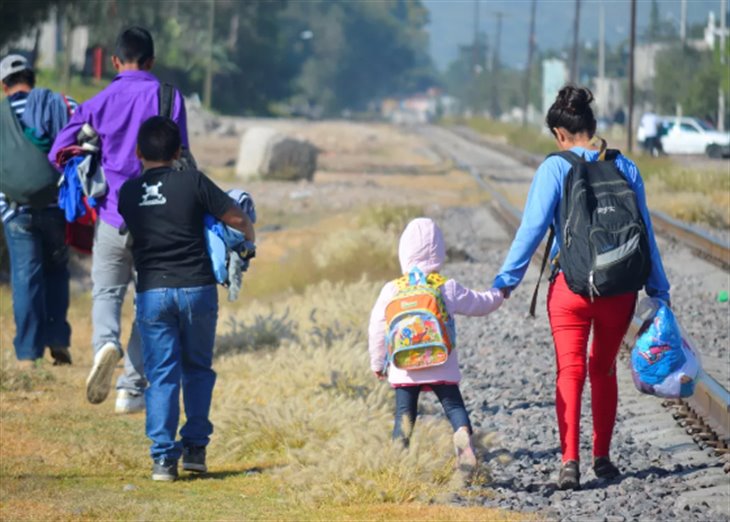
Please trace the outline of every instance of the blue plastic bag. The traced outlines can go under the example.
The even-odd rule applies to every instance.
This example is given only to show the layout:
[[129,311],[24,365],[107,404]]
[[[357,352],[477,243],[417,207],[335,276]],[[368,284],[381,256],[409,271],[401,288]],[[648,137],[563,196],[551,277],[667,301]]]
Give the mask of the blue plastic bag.
[[660,301],[654,304],[656,312],[646,320],[644,331],[638,337],[631,354],[633,380],[636,387],[641,392],[667,398],[686,398],[693,394],[699,370],[699,363],[696,355],[683,339],[681,329],[671,309],[664,303]]

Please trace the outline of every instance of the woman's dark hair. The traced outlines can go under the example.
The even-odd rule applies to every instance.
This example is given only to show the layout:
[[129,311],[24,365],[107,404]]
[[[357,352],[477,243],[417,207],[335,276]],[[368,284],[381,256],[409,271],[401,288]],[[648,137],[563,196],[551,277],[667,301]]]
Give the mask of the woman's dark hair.
[[32,89],[35,85],[36,79],[34,71],[30,69],[25,69],[9,75],[2,82],[5,86],[9,88],[18,85],[29,85]]
[[596,120],[592,109],[590,105],[594,100],[592,92],[588,88],[571,85],[566,85],[559,92],[555,101],[548,111],[546,118],[546,124],[549,130],[554,134],[554,129],[560,127],[564,128],[571,134],[587,133],[590,138],[594,136],[596,129]]
[[142,158],[149,161],[169,161],[173,159],[176,152],[181,148],[181,137],[179,128],[173,120],[162,116],[153,116],[145,121],[141,126],[138,133],[137,142]]
[[116,42],[116,48],[115,55],[124,63],[136,63],[139,67],[143,67],[148,60],[154,58],[154,44],[151,34],[145,29],[139,26],[135,26],[127,29],[120,33]]

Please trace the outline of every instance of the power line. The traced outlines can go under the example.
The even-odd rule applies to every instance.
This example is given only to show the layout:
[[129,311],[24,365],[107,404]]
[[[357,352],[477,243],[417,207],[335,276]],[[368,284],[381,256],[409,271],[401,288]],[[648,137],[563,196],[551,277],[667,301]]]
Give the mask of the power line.
[[636,0],[631,0],[630,33],[629,69],[628,85],[629,87],[628,98],[628,102],[627,141],[627,152],[632,153],[633,137],[633,124],[634,102],[634,79],[635,57],[636,25]]
[[576,0],[575,5],[575,15],[573,31],[573,43],[571,57],[570,82],[574,83],[577,81],[578,73],[579,38],[580,5],[581,4],[580,0]]
[[524,84],[524,96],[523,119],[522,124],[526,127],[528,119],[528,112],[530,101],[531,79],[532,65],[535,48],[535,20],[537,0],[532,0],[531,6],[530,25],[528,44],[528,52]]
[[496,29],[492,67],[491,75],[492,75],[492,105],[491,109],[492,117],[498,117],[501,111],[499,100],[499,81],[500,59],[500,45],[502,25],[502,20],[505,14],[500,11],[495,11],[494,14],[496,18]]

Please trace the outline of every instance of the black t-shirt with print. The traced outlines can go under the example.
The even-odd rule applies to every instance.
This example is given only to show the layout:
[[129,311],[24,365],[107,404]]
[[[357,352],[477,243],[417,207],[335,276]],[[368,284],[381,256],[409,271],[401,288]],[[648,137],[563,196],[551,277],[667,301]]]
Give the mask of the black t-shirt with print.
[[234,204],[233,200],[202,173],[195,170],[177,171],[167,167],[148,169],[139,177],[126,181],[119,192],[118,209],[125,222],[132,237],[132,252],[137,273],[137,291],[141,292],[156,288],[175,288],[201,286],[216,283],[205,241],[203,220],[206,213],[220,217]]

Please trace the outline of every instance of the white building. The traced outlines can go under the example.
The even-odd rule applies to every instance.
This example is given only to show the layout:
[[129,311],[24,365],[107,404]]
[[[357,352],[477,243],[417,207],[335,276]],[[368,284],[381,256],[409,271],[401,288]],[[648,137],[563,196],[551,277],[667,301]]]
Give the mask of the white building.
[[[48,20],[40,25],[39,51],[36,63],[36,68],[47,69],[52,69],[56,67],[63,51],[65,40],[63,26],[56,13],[56,8],[51,8]],[[79,70],[84,68],[86,57],[86,52],[89,42],[89,28],[84,26],[80,26],[73,29],[71,35],[71,51],[70,60],[72,68]],[[0,55],[8,54],[11,50],[31,52],[34,48],[37,29],[33,29],[23,36],[16,40],[11,42],[0,49]]]
[[568,69],[565,61],[557,59],[547,59],[542,62],[543,81],[542,84],[542,105],[543,109],[542,114],[546,114],[550,107],[554,102],[559,91],[568,81]]

